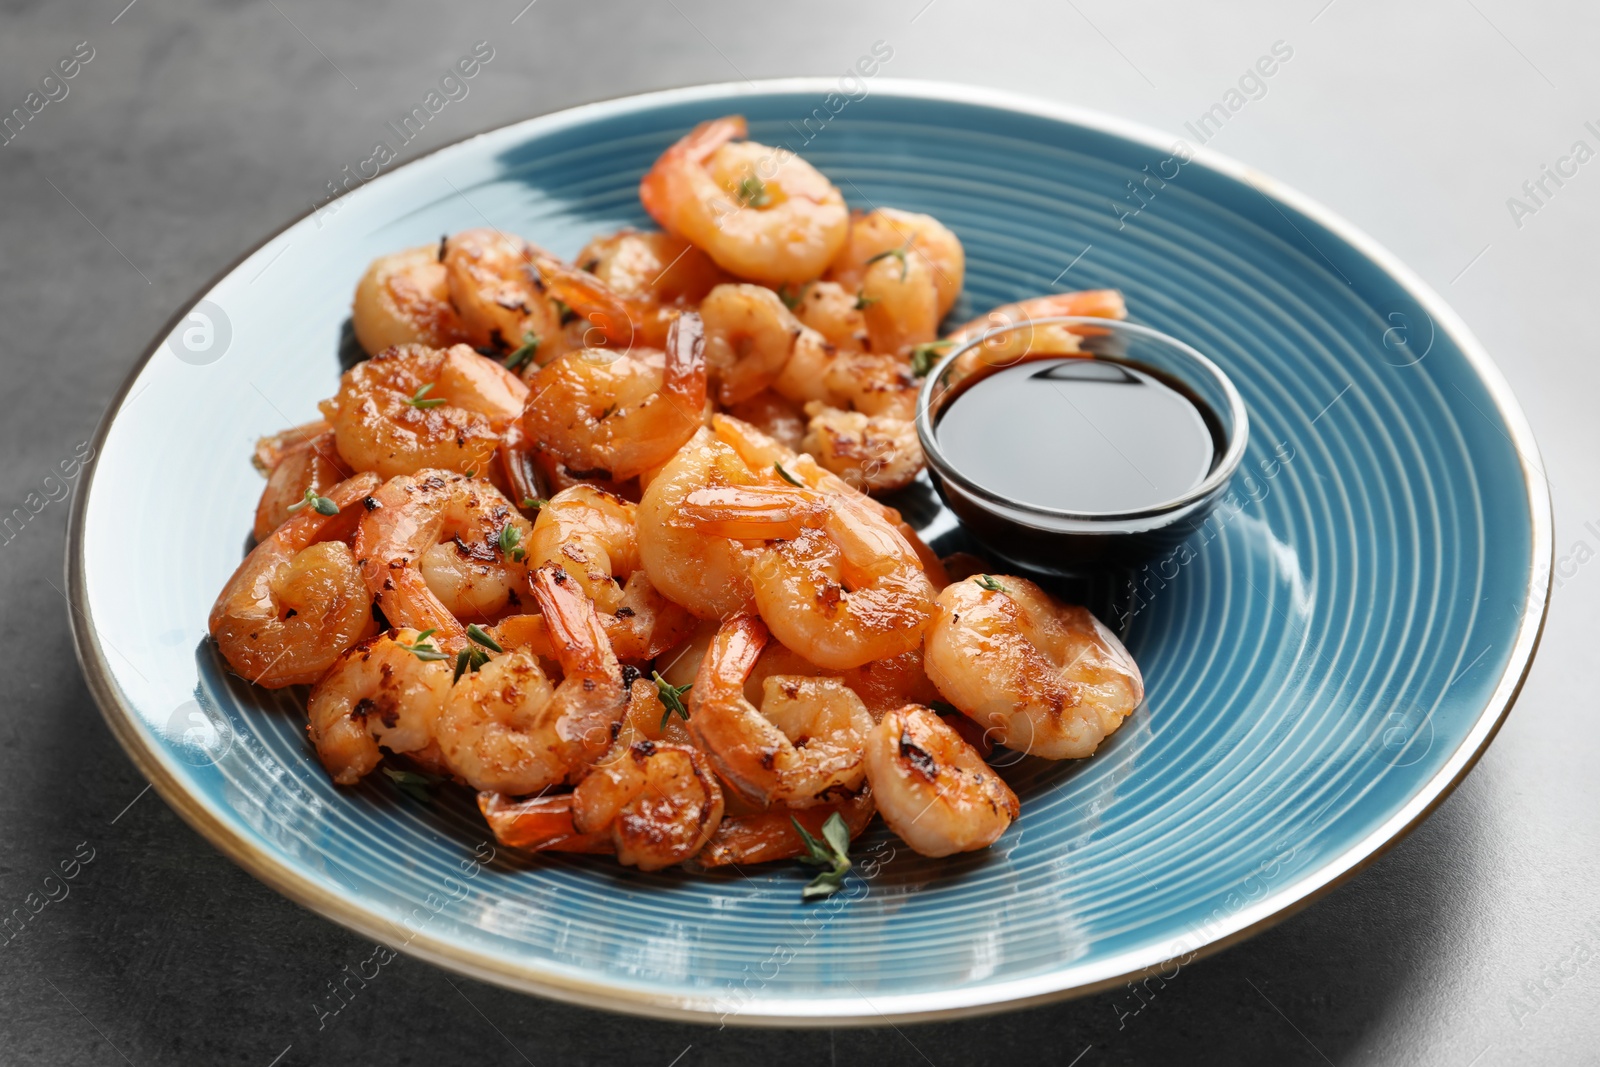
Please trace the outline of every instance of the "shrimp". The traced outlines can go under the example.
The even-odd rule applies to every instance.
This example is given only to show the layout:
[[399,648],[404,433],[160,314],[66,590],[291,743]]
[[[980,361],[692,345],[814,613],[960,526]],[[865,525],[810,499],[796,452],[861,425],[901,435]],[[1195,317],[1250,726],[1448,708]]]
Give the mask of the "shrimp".
[[304,505],[307,491],[321,496],[327,489],[351,476],[340,460],[332,432],[326,431],[280,450],[257,506],[253,534],[257,542],[263,541],[279,526]]
[[441,262],[441,246],[427,245],[375,258],[357,285],[352,308],[352,324],[357,340],[369,356],[396,345],[417,344],[445,348],[466,338],[462,322],[451,302],[446,266]]
[[331,517],[307,506],[261,541],[243,560],[217,598],[209,615],[209,630],[230,667],[241,676],[269,689],[316,682],[345,650],[377,630],[371,611],[372,599],[350,548],[343,543],[359,519],[358,503],[380,483],[375,475],[363,474],[327,489],[326,497],[338,511]]
[[690,745],[640,740],[617,746],[583,778],[572,794],[573,827],[582,834],[609,833],[619,862],[650,872],[685,861],[702,849],[720,825],[724,812],[724,794],[709,766],[705,755]]
[[517,649],[499,656],[457,682],[434,727],[444,765],[476,789],[515,795],[534,793],[579,778],[612,742],[613,725],[620,721],[627,708],[622,670],[605,637],[592,604],[573,579],[557,567],[547,565],[535,571],[532,586],[565,677],[554,687],[532,654]]
[[820,277],[849,236],[849,220],[843,197],[830,181],[791,151],[743,141],[748,129],[743,117],[731,116],[702,123],[664,152],[641,181],[639,195],[646,210],[665,230],[683,237],[735,276],[768,284],[801,283]]
[[466,632],[458,618],[489,619],[518,605],[528,590],[528,566],[518,547],[531,537],[532,526],[491,484],[446,471],[426,471],[389,480],[363,501],[364,513],[356,532],[354,548],[367,586],[390,623],[435,630],[445,651],[454,654],[466,643]]
[[298,448],[331,428],[326,419],[319,419],[259,438],[252,454],[252,463],[261,474],[267,477],[289,452]]
[[[1019,330],[1006,330],[1015,325],[1058,316],[1126,319],[1126,309],[1122,294],[1116,290],[1092,290],[1045,295],[998,307],[958,327],[944,338],[945,352],[982,337],[983,343],[964,356],[960,373],[967,374],[984,364],[1004,366],[1030,355],[1051,355],[1072,354],[1081,351],[1082,338],[1093,333],[1095,328],[1079,325],[1047,324]],[[1005,331],[985,337],[989,331]]]
[[445,268],[449,294],[468,341],[472,346],[505,354],[537,339],[542,356],[549,357],[562,336],[560,315],[532,271],[534,259],[548,255],[526,241],[490,228],[473,228],[457,234],[444,241],[442,261]]
[[909,485],[925,466],[925,460],[913,422],[907,419],[842,410],[813,401],[804,408],[810,418],[801,445],[825,467],[838,475],[853,487],[868,491],[891,491]]
[[794,448],[745,421],[730,414],[717,414],[712,419],[713,431],[718,439],[732,447],[751,470],[770,472],[767,478],[769,484],[796,479],[806,487],[830,494],[845,496],[870,509],[894,526],[914,549],[926,573],[937,589],[941,589],[950,582],[939,557],[903,518],[899,511],[868,496],[857,487],[821,465],[808,453],[796,453]]
[[996,841],[1020,814],[1019,799],[963,737],[931,710],[915,704],[885,714],[871,732],[864,747],[867,772],[878,809],[892,830],[917,852],[934,858],[984,848]]
[[899,655],[917,646],[931,616],[935,593],[914,548],[880,512],[850,496],[792,487],[704,488],[689,494],[680,509],[685,520],[712,536],[769,540],[751,562],[749,572],[753,597],[761,617],[782,643],[824,668],[843,669]]
[[384,351],[344,373],[337,396],[319,405],[333,427],[339,455],[354,470],[374,471],[387,479],[427,468],[484,472],[490,469],[503,432],[517,418],[527,398],[527,387],[512,373],[463,344],[440,350],[410,344]]
[[706,358],[709,376],[717,382],[716,400],[726,406],[750,399],[778,381],[788,363],[797,355],[807,367],[819,365],[827,360],[828,345],[821,334],[801,324],[773,291],[755,284],[717,285],[700,305],[706,332]]
[[804,841],[793,826],[796,820],[814,837],[821,838],[823,825],[835,812],[842,817],[852,839],[860,836],[870,823],[876,809],[870,788],[864,788],[847,799],[799,809],[780,805],[769,809],[725,814],[723,821],[706,846],[693,860],[693,866],[706,869],[729,866],[737,867],[794,858],[806,852]]
[[1136,664],[1116,637],[1085,608],[1061,604],[1030,581],[1018,577],[978,575],[950,585],[940,595],[925,640],[926,670],[944,698],[982,727],[999,743],[1026,753],[1052,759],[1089,757],[1143,700],[1143,681]]
[[594,239],[578,253],[576,271],[550,259],[538,259],[536,266],[550,294],[567,305],[590,326],[584,331],[584,344],[598,348],[603,343],[659,349],[665,346],[671,323],[682,312],[697,307],[714,287],[731,279],[701,251],[673,234],[626,231]]
[[856,792],[864,778],[860,746],[873,721],[859,697],[836,678],[775,675],[766,678],[764,699],[759,710],[745,697],[744,684],[768,639],[768,628],[754,616],[740,615],[723,623],[703,660],[691,693],[689,732],[725,782],[754,803],[805,807],[827,801],[835,791]]
[[796,295],[786,301],[802,324],[819,332],[827,343],[842,351],[864,351],[869,345],[869,334],[863,306],[865,302],[862,296],[833,281],[818,281],[803,286]]
[[641,562],[652,584],[666,597],[702,619],[719,619],[741,611],[754,610],[748,571],[758,550],[728,537],[709,537],[681,514],[684,502],[692,492],[706,488],[758,485],[763,479],[749,469],[734,451],[702,428],[651,480],[643,494],[636,514]]
[[581,834],[574,827],[572,794],[546,795],[517,799],[495,792],[485,791],[478,794],[479,808],[499,843],[508,847],[528,850],[611,854],[616,849],[609,833]]
[[703,425],[707,399],[706,367],[700,318],[687,312],[673,321],[663,362],[642,354],[590,349],[568,354],[542,367],[531,383],[532,397],[523,416],[522,431],[572,470],[601,472],[599,476],[623,481],[667,462]]
[[755,703],[761,699],[767,678],[776,675],[826,676],[836,678],[859,696],[875,721],[888,711],[902,707],[908,703],[926,703],[943,699],[926,675],[920,646],[890,659],[873,661],[847,670],[831,670],[820,667],[778,642],[770,640],[745,681],[746,698]]
[[[826,277],[848,290],[861,291],[881,265],[891,269],[903,279],[915,269],[925,275],[935,294],[931,307],[933,327],[952,309],[962,289],[965,267],[964,249],[955,234],[932,216],[890,208],[879,208],[852,218],[849,239],[830,266]],[[870,307],[868,317],[869,325],[872,319]]]
[[451,668],[445,661],[420,657],[415,649],[432,647],[416,630],[404,629],[370,639],[346,651],[313,688],[307,706],[309,734],[323,765],[337,785],[352,785],[378,765],[384,748],[394,753],[423,755],[426,762],[433,761],[435,721],[451,690]]
[[[773,439],[791,454],[798,451],[804,438],[808,421],[801,406],[771,390],[765,390],[742,402],[727,406],[727,413]],[[720,416],[713,416],[713,422]]]
[[551,563],[563,567],[593,601],[619,660],[648,661],[685,638],[696,622],[691,614],[660,595],[641,566],[637,530],[637,506],[610,493],[588,485],[576,485],[559,493],[540,508],[527,549],[529,566]]

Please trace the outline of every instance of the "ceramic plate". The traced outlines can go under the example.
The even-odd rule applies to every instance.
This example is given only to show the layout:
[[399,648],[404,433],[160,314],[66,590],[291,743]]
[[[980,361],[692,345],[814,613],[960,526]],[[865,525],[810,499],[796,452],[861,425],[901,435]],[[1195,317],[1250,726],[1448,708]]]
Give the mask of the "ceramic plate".
[[[1552,526],[1532,435],[1500,375],[1454,313],[1388,253],[1324,209],[1244,167],[1105,116],[965,88],[874,80],[853,98],[824,79],[676,90],[576,108],[478,136],[392,171],[279,233],[225,274],[155,342],[106,417],[73,521],[68,563],[79,657],[111,728],[167,802],[230,857],[291,898],[365,935],[457,971],[550,997],[633,1012],[735,1023],[832,1024],[952,1017],[1102,988],[1146,967],[1166,969],[1260,929],[1355,872],[1425,816],[1467,772],[1508,711],[1535,649],[1548,589]],[[733,111],[749,116],[752,139],[799,149],[859,208],[888,205],[935,214],[965,242],[969,272],[957,319],[1041,291],[1115,286],[1125,292],[1132,318],[1199,347],[1234,377],[1250,409],[1250,452],[1230,498],[1192,543],[1134,575],[1125,638],[1147,677],[1148,699],[1092,760],[1066,764],[1018,758],[1004,772],[1022,799],[1024,817],[989,851],[935,862],[913,855],[880,825],[855,847],[868,872],[830,902],[802,905],[803,868],[785,863],[736,877],[624,871],[605,859],[497,855],[465,789],[422,804],[376,774],[355,790],[332,787],[306,742],[302,691],[264,692],[231,677],[205,637],[208,606],[243,554],[261,481],[248,460],[256,437],[316,417],[315,401],[334,392],[352,288],[373,256],[490,223],[570,257],[592,234],[646,222],[636,182],[661,150],[699,120]],[[960,536],[927,489],[906,499],[911,514],[945,545]]]

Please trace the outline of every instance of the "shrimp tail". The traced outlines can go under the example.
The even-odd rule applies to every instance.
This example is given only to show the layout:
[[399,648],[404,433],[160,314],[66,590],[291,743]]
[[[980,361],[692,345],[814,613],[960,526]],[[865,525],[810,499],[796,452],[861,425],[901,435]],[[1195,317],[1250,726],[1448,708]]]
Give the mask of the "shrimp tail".
[[662,393],[672,398],[697,417],[704,410],[708,395],[708,375],[705,354],[705,331],[700,315],[696,312],[685,312],[676,318],[669,329],[666,345],[666,363]]
[[722,145],[745,138],[749,129],[744,117],[735,115],[701,122],[688,134],[666,150],[657,162],[641,181],[639,191],[640,200],[648,213],[661,225],[670,231],[671,206],[677,198],[680,169],[678,163],[703,164]]
[[610,854],[616,850],[608,833],[582,834],[575,829],[573,818],[573,798],[571,794],[514,799],[503,794],[485,791],[478,794],[478,805],[497,841],[504,846],[532,851],[551,851]]

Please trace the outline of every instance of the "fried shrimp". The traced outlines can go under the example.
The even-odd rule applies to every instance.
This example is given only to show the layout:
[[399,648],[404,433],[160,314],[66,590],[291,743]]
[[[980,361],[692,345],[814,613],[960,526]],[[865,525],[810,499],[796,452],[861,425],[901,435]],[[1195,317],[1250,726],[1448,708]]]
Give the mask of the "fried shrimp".
[[386,478],[432,468],[463,472],[488,472],[502,435],[520,413],[527,398],[527,387],[512,373],[463,344],[440,350],[409,344],[384,351],[344,373],[337,396],[319,405],[334,429],[339,456],[354,470],[373,471]]
[[830,266],[826,277],[850,291],[861,292],[880,265],[905,278],[919,268],[933,288],[932,323],[934,327],[953,307],[964,283],[965,252],[957,236],[932,216],[890,208],[880,208],[852,217],[849,238]]
[[1126,307],[1121,293],[1116,290],[1092,290],[1045,295],[998,307],[958,327],[945,338],[946,351],[981,337],[990,331],[1007,331],[984,338],[983,344],[961,357],[973,370],[985,363],[1002,366],[1028,355],[1072,354],[1082,350],[1081,340],[1093,330],[1089,327],[1060,324],[1041,324],[1025,330],[1006,330],[1012,326],[1037,320],[1063,316],[1120,319],[1126,318]]
[[821,334],[801,324],[772,290],[754,284],[717,285],[700,305],[706,332],[706,357],[709,375],[716,381],[716,398],[724,406],[747,400],[775,383],[796,353],[806,367],[818,366],[826,360],[828,345]]
[[447,271],[441,259],[439,245],[427,245],[376,258],[358,283],[352,307],[352,324],[357,340],[370,357],[391,346],[413,344],[442,348],[466,339],[462,322],[451,302]]
[[821,174],[791,151],[740,140],[748,131],[743,117],[731,116],[702,123],[665,151],[640,183],[640,200],[659,225],[705,251],[720,267],[741,278],[770,284],[801,283],[820,277],[848,238],[849,218],[841,193]]
[[796,294],[787,300],[799,322],[819,332],[827,343],[842,351],[861,351],[867,348],[869,340],[863,297],[856,292],[834,281],[817,281],[801,287]]
[[375,475],[363,474],[327,489],[325,498],[337,511],[331,516],[307,505],[262,540],[247,556],[224,587],[210,611],[209,630],[233,672],[269,689],[315,682],[347,648],[376,631],[371,598],[351,549],[345,543],[360,516],[359,502],[380,483]]
[[865,767],[879,811],[892,830],[917,852],[933,858],[987,847],[1000,837],[1021,812],[1017,796],[960,735],[931,710],[914,704],[885,714],[865,740]]
[[727,866],[741,868],[749,865],[795,858],[805,853],[805,843],[793,825],[797,822],[815,837],[822,838],[822,825],[835,813],[841,816],[852,839],[859,837],[869,824],[876,810],[871,788],[865,788],[844,800],[800,808],[778,805],[768,809],[726,814],[716,832],[691,865],[708,869]]
[[767,627],[754,616],[736,616],[723,623],[702,662],[691,695],[690,732],[698,746],[708,754],[719,776],[746,798],[758,804],[782,803],[797,808],[825,802],[836,792],[855,792],[864,777],[860,746],[873,721],[859,697],[836,678],[773,674],[764,681],[764,698],[760,710],[745,697],[745,682],[768,639]]
[[376,767],[384,750],[401,754],[433,755],[435,721],[451,690],[451,671],[447,662],[417,654],[417,650],[431,647],[417,630],[404,629],[367,640],[344,653],[313,688],[307,707],[310,737],[324,766],[337,785],[352,785]]
[[363,513],[354,543],[363,577],[385,616],[394,624],[434,630],[444,651],[455,654],[467,640],[462,618],[491,619],[516,606],[528,590],[528,566],[518,547],[529,539],[533,527],[490,483],[449,472],[433,470],[397,477],[377,488],[362,503]]
[[351,475],[339,456],[333,434],[328,430],[276,450],[275,463],[270,469],[267,482],[257,506],[253,535],[257,542],[263,541],[280,525],[305,505],[307,491],[319,495]]
[[655,587],[666,597],[702,619],[720,619],[740,611],[754,610],[748,571],[759,549],[725,536],[707,536],[698,525],[685,519],[681,509],[689,495],[701,489],[756,485],[765,480],[751,471],[733,450],[702,428],[652,480],[642,496],[637,513],[641,564]]
[[926,670],[942,695],[1003,745],[1050,760],[1089,757],[1143,700],[1143,681],[1137,666],[1117,638],[1085,608],[1061,604],[1025,578],[977,575],[948,586],[940,595],[925,640]]
[[751,561],[749,572],[753,596],[762,619],[783,644],[821,666],[839,670],[897,656],[917,646],[931,615],[934,591],[914,548],[881,512],[851,496],[793,487],[705,488],[688,494],[680,510],[684,518],[708,535],[750,540],[769,539]]
[[560,492],[541,507],[527,549],[529,566],[551,563],[564,568],[592,600],[618,659],[633,661],[648,661],[687,637],[697,621],[690,613],[659,594],[641,565],[637,527],[637,506],[601,489],[582,484]]
[[685,311],[694,310],[715,286],[731,280],[705,253],[673,234],[626,231],[594,239],[577,254],[577,270],[544,257],[535,264],[550,294],[570,307],[585,323],[584,344],[597,348],[603,343],[620,347],[664,348],[672,321]]
[[606,639],[591,602],[566,572],[548,565],[535,571],[532,590],[547,624],[554,652],[564,674],[559,684],[553,686],[533,655],[518,649],[499,656],[458,681],[437,720],[436,736],[444,766],[476,789],[515,795],[528,794],[579,778],[612,742],[612,728],[627,710],[622,670]]
[[691,745],[639,740],[615,746],[576,787],[572,796],[573,829],[584,834],[609,834],[619,862],[649,872],[686,861],[701,850],[720,826],[724,812],[724,794],[703,753]]
[[504,234],[492,228],[473,228],[446,239],[442,258],[450,299],[458,314],[467,340],[472,346],[502,353],[510,352],[537,338],[544,356],[561,338],[560,314],[540,286],[533,269],[534,260],[548,255],[519,237]]
[[698,314],[686,313],[674,320],[668,334],[666,355],[589,348],[565,355],[541,368],[530,384],[532,397],[522,418],[522,433],[573,471],[587,471],[606,479],[625,480],[667,462],[704,423],[707,389],[704,339]]

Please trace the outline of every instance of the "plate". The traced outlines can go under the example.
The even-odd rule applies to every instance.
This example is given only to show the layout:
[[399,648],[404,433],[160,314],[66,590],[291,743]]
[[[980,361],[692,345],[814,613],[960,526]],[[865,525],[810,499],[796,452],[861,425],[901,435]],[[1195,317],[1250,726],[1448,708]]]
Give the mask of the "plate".
[[[971,88],[874,80],[846,87],[821,79],[682,89],[584,106],[477,136],[375,178],[281,231],[225,273],[157,339],[108,412],[72,521],[68,561],[78,655],[111,729],[168,803],[231,858],[287,896],[366,936],[464,974],[562,1000],[638,1013],[736,1024],[823,1025],[945,1018],[1084,993],[1153,967],[1160,974],[1262,928],[1349,877],[1428,814],[1469,769],[1507,713],[1530,663],[1545,612],[1552,549],[1549,503],[1533,438],[1503,379],[1455,314],[1394,258],[1333,214],[1250,169],[1117,119]],[[636,181],[660,151],[696,121],[734,111],[750,117],[752,139],[792,146],[832,178],[853,206],[888,205],[936,214],[965,242],[969,272],[957,319],[1016,298],[1066,288],[1119,287],[1135,320],[1175,335],[1217,360],[1244,392],[1253,431],[1232,496],[1193,541],[1136,573],[1121,625],[1148,681],[1148,700],[1090,761],[1005,760],[1025,814],[991,850],[936,862],[913,855],[880,825],[857,845],[858,874],[845,895],[803,906],[798,864],[718,877],[624,871],[605,859],[498,854],[464,789],[421,804],[375,774],[354,790],[333,787],[308,748],[301,691],[259,691],[229,676],[205,637],[208,606],[243,554],[260,481],[248,463],[255,437],[315,417],[315,401],[334,392],[353,285],[373,256],[488,223],[570,256],[594,233],[645,223]],[[930,536],[952,537],[948,515],[926,491],[907,502]]]

